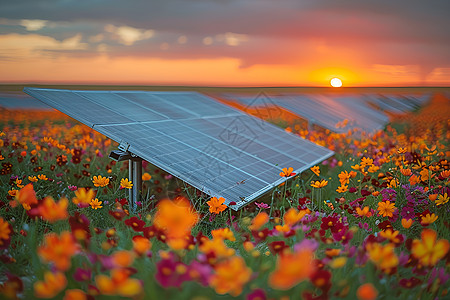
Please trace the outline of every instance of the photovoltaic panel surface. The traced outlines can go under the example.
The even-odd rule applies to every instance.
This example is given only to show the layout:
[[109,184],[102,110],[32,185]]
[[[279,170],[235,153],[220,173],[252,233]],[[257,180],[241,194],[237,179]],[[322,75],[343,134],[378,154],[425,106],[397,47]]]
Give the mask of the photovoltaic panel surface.
[[95,130],[118,142],[125,142],[130,145],[128,150],[164,170],[170,173],[211,196],[226,198],[225,204],[236,202],[232,208],[236,210],[286,180],[278,175],[283,167],[293,167],[296,173],[300,173],[321,161],[331,156],[333,152],[285,131],[275,126],[230,107],[202,94],[191,92],[90,91],[72,91],[47,89],[25,88],[26,93],[91,127]]

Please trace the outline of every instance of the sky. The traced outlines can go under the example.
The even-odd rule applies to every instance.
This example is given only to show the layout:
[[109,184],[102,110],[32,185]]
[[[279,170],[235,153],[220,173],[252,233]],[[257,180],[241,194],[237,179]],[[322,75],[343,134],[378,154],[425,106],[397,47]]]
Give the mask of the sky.
[[450,86],[450,0],[379,0],[375,1],[353,0],[116,0],[0,0],[0,83],[52,83],[239,86],[329,86],[329,81],[334,77],[340,78],[345,86]]

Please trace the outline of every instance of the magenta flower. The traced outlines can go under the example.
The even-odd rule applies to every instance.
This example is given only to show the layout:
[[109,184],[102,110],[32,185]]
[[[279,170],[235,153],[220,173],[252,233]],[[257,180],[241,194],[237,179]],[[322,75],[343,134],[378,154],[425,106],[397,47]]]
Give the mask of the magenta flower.
[[88,269],[77,268],[74,273],[73,276],[73,278],[77,281],[90,281],[91,279],[92,271]]
[[79,188],[78,187],[73,185],[69,185],[68,188],[70,191],[75,191]]
[[157,273],[155,274],[155,278],[160,285],[165,288],[170,287],[180,287],[182,283],[191,279],[191,276],[189,275],[188,268],[184,263],[180,262],[176,262],[173,255],[166,259],[162,259],[157,265]]
[[267,204],[262,202],[260,203],[255,202],[255,205],[260,209],[268,209],[271,207]]

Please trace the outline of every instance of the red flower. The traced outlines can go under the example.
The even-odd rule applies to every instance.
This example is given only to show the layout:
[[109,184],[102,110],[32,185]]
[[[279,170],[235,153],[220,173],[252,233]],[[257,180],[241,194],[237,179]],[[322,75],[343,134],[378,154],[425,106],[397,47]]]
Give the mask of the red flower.
[[282,253],[284,250],[289,248],[289,246],[284,243],[286,242],[282,241],[276,241],[269,243],[268,246],[273,255],[277,254]]
[[136,217],[132,217],[132,218],[126,220],[124,223],[128,226],[132,227],[133,229],[134,230],[138,232],[143,231],[145,224],[145,222],[141,220]]

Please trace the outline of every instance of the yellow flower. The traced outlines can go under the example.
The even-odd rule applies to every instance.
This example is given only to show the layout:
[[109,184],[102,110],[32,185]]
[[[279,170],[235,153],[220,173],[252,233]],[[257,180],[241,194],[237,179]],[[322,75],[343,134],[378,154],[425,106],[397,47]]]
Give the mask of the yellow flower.
[[98,198],[96,198],[90,201],[92,202],[88,203],[90,204],[92,209],[96,209],[104,207],[100,204],[102,204],[102,201],[99,201]]
[[133,185],[133,183],[127,178],[123,179],[122,177],[120,184],[121,184],[121,188],[131,189]]
[[389,228],[385,230],[380,232],[380,236],[388,240],[393,243],[398,243],[401,241],[398,236],[399,235],[399,231],[395,231],[390,228]]
[[52,298],[54,297],[65,288],[67,284],[67,280],[63,272],[57,272],[53,273],[47,270],[44,275],[44,281],[37,281],[34,285],[34,295],[39,298]]
[[411,251],[412,255],[416,257],[423,266],[433,266],[442,258],[446,255],[448,251],[450,246],[448,241],[444,239],[436,241],[437,237],[436,232],[430,229],[424,229],[421,234],[422,240],[413,240]]
[[39,174],[38,177],[40,180],[44,180],[44,181],[48,180],[47,176],[43,174]]
[[217,197],[212,197],[210,201],[206,202],[209,206],[209,211],[212,213],[218,214],[223,211],[228,207],[222,203],[226,202],[224,201],[226,200],[222,197],[216,198]]
[[348,186],[346,185],[342,185],[340,186],[335,190],[339,193],[343,193],[348,191]]
[[365,216],[369,217],[372,216],[372,212],[371,214],[370,209],[368,206],[365,206],[362,210],[360,207],[356,207],[356,211],[359,216]]
[[422,216],[421,220],[421,224],[424,225],[428,225],[435,222],[438,218],[438,216],[437,216],[433,213],[431,214],[427,214],[424,216]]
[[346,257],[340,257],[333,259],[329,264],[331,268],[336,269],[344,267],[346,265],[347,259]]
[[375,265],[383,270],[387,273],[393,268],[397,266],[399,262],[398,258],[394,251],[394,245],[390,243],[384,246],[380,244],[376,243],[369,243],[366,247],[368,254],[369,258]]
[[397,151],[398,154],[403,154],[407,152],[407,149],[405,148],[400,147]]
[[311,186],[316,188],[320,188],[325,187],[328,183],[329,182],[323,179],[320,181],[314,181],[316,182],[312,181],[311,184]]
[[39,180],[35,177],[37,176],[28,176],[28,180],[31,182],[36,182]]
[[439,195],[438,198],[435,203],[436,203],[437,206],[442,205],[448,202],[449,200],[448,194],[446,193],[443,195]]
[[95,187],[104,187],[108,185],[109,183],[109,178],[105,177],[103,177],[100,175],[96,176],[93,176],[93,182]]
[[95,191],[92,189],[87,190],[86,188],[80,188],[75,191],[75,196],[72,200],[73,203],[77,205],[80,204],[84,204],[87,206],[93,200],[95,195]]
[[319,166],[312,166],[314,167],[310,168],[311,171],[318,176],[320,175],[320,170]]
[[392,217],[394,212],[396,209],[395,207],[395,203],[391,203],[390,201],[382,201],[378,203],[378,207],[379,215],[381,215],[384,217]]

